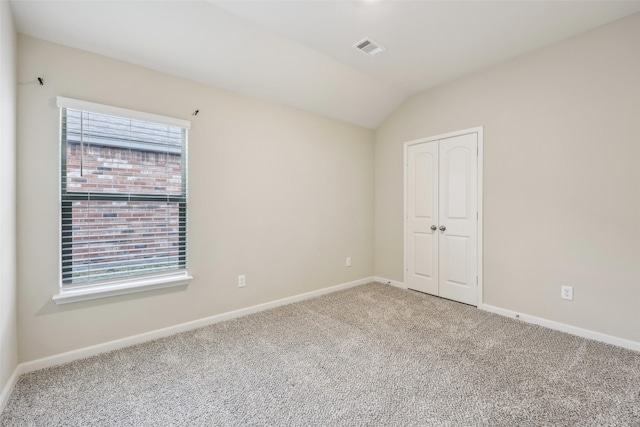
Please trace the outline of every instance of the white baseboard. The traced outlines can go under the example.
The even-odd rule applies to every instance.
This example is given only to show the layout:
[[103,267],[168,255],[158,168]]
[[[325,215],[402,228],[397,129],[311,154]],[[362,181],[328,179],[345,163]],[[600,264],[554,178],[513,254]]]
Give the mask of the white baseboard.
[[20,376],[23,372],[20,370],[21,365],[18,365],[15,369],[2,391],[0,395],[0,413],[3,411],[16,384]]
[[273,301],[244,308],[168,327],[108,342],[63,353],[19,364],[0,395],[0,412],[3,410],[9,398],[20,375],[34,371],[66,363],[149,341],[232,319],[293,303],[372,282],[375,281],[373,277],[365,278]]
[[640,342],[633,341],[597,332],[562,323],[517,312],[485,304],[477,308],[503,316],[520,320],[533,324],[585,338],[605,343],[640,352]]
[[374,281],[386,284],[403,289],[407,289],[403,282],[396,281],[376,276],[374,276],[373,279]]

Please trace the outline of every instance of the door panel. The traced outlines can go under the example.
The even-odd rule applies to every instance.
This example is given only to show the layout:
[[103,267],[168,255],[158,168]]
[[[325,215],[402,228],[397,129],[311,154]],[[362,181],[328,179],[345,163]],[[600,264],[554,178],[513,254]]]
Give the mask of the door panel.
[[434,277],[434,266],[433,262],[434,250],[434,238],[433,234],[423,233],[414,233],[414,248],[416,256],[415,257],[415,273],[417,276],[421,276],[433,279]]
[[469,281],[467,277],[468,269],[467,270],[466,260],[468,259],[469,245],[469,239],[464,236],[443,235],[443,237],[446,241],[442,246],[447,249],[446,258],[442,261],[446,264],[448,276],[447,275],[448,282],[466,286]]
[[413,196],[415,201],[415,218],[429,219],[434,217],[434,190],[430,183],[435,173],[436,167],[436,160],[433,153],[425,152],[417,152],[414,161],[415,167],[414,192]]
[[406,220],[405,253],[407,258],[406,275],[406,284],[408,288],[437,295],[438,291],[438,239],[435,231],[431,230],[431,225],[437,225],[439,212],[437,207],[438,181],[438,144],[436,142],[412,145],[407,147],[407,216]]
[[439,151],[440,160],[439,177],[439,211],[440,225],[447,228],[443,231],[438,230],[440,247],[439,268],[439,296],[470,304],[477,305],[477,134],[474,133],[440,140]]
[[445,161],[444,170],[446,174],[446,190],[445,207],[447,211],[446,218],[468,219],[470,213],[469,198],[469,178],[468,174],[470,153],[466,147],[455,147],[445,153],[443,157]]

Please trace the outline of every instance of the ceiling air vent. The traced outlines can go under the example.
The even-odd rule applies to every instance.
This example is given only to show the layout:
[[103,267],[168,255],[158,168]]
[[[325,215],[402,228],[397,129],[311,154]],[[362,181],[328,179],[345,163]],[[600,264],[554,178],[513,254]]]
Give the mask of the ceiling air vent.
[[375,56],[385,51],[386,49],[378,43],[371,39],[367,37],[355,44],[353,47],[370,56]]

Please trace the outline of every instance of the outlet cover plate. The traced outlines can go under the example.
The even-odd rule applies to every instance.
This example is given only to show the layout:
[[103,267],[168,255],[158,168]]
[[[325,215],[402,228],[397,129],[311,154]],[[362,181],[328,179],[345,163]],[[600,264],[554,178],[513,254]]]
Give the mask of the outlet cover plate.
[[561,298],[563,299],[572,301],[573,299],[573,287],[571,286],[562,286],[561,289]]

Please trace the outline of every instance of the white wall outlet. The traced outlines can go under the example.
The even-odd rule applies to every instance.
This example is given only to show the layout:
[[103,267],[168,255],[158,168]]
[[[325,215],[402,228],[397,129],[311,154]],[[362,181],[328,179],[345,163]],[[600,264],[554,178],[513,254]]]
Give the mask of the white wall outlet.
[[245,287],[246,281],[246,276],[244,275],[238,275],[238,287]]
[[573,299],[573,287],[571,286],[561,286],[561,298],[563,299],[572,301]]
[[351,267],[351,257],[347,257],[346,260],[346,267]]

